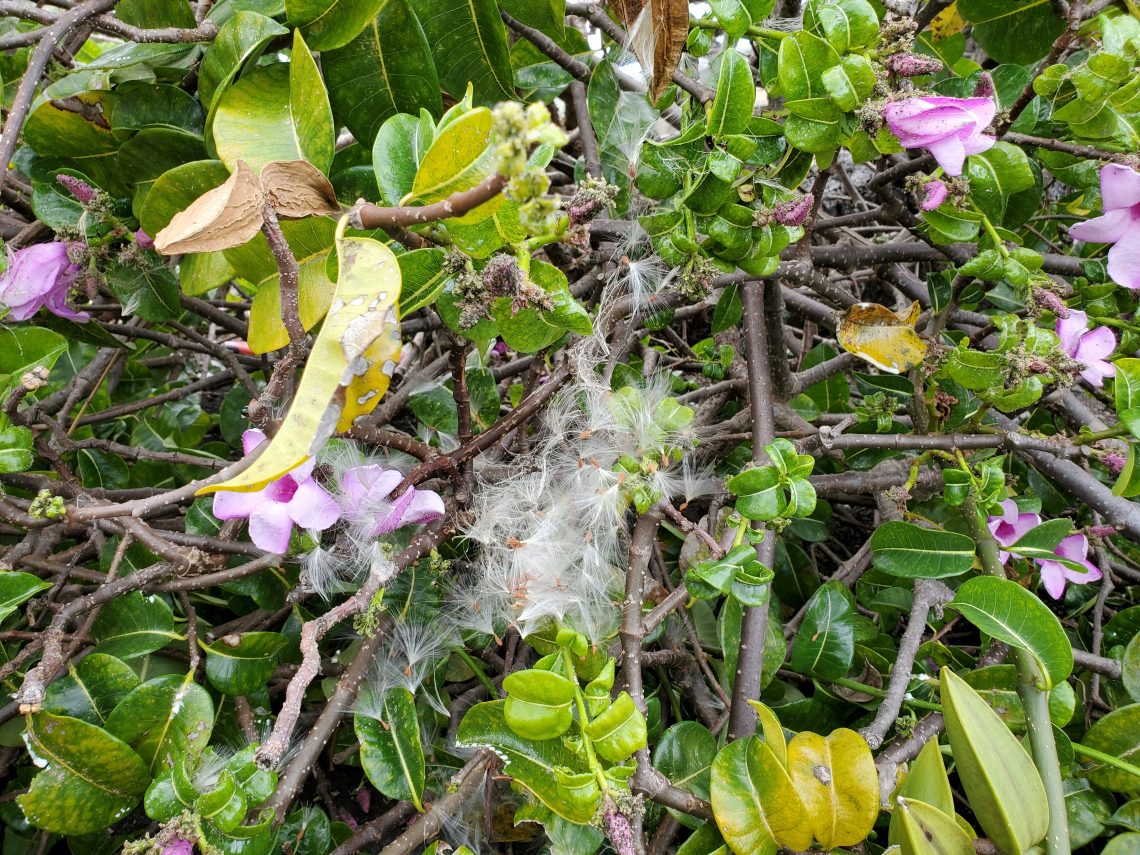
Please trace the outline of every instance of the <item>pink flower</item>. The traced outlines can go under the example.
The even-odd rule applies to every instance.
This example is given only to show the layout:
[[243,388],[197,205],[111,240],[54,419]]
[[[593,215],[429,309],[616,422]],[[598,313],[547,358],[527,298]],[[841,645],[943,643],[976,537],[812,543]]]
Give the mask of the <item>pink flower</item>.
[[[988,518],[987,525],[991,533],[1001,547],[1010,547],[1023,537],[1027,532],[1041,523],[1041,517],[1035,513],[1021,513],[1013,499],[1007,499],[1000,504],[1003,513],[998,516],[992,516]],[[999,553],[1000,560],[1004,565],[1008,560],[1011,554],[1004,550]]]
[[78,201],[82,204],[88,204],[94,201],[98,195],[96,190],[87,183],[76,177],[65,174],[58,174],[56,177],[57,182],[61,185]]
[[[310,530],[323,531],[337,522],[342,512],[335,501],[311,476],[316,461],[309,459],[257,492],[220,491],[214,494],[213,515],[222,520],[248,518],[250,537],[255,545],[268,552],[283,554],[287,552],[294,524]],[[261,430],[246,430],[242,438],[244,451],[247,455],[267,439]]]
[[943,181],[936,179],[927,182],[923,187],[924,195],[921,205],[922,211],[931,211],[937,209],[946,199],[948,195],[948,189]]
[[773,208],[773,218],[779,224],[792,227],[803,225],[807,219],[814,204],[813,194],[809,193],[799,199],[780,203]]
[[888,103],[883,110],[888,127],[904,148],[925,148],[933,155],[946,174],[952,176],[961,175],[966,155],[983,153],[995,144],[995,137],[982,133],[996,114],[996,105],[991,97],[957,98],[941,96],[927,96],[907,99]]
[[937,73],[943,69],[944,65],[940,60],[931,57],[909,52],[904,52],[888,56],[883,63],[894,73],[901,77],[912,77]]
[[1105,359],[1111,355],[1116,346],[1116,340],[1111,330],[1106,325],[1088,331],[1088,316],[1084,311],[1070,310],[1067,318],[1059,319],[1056,324],[1056,332],[1060,339],[1063,351],[1072,358],[1082,364],[1081,376],[1092,385],[1098,387],[1103,386],[1103,377],[1114,377],[1115,367]]
[[1108,252],[1107,274],[1117,283],[1131,289],[1140,289],[1140,172],[1120,164],[1107,164],[1101,169],[1100,178],[1103,216],[1070,226],[1069,233],[1075,239],[1087,242],[1115,244]]
[[406,525],[422,525],[442,518],[445,510],[442,498],[435,491],[417,489],[411,485],[399,496],[389,502],[388,496],[405,478],[399,471],[384,469],[376,464],[357,466],[345,472],[341,479],[341,501],[351,522],[361,528],[366,536],[377,537],[394,531]]
[[192,855],[193,851],[193,845],[190,841],[183,839],[176,839],[166,846],[162,851],[161,855]]
[[1077,584],[1084,584],[1102,579],[1102,571],[1087,560],[1089,545],[1087,537],[1082,534],[1074,534],[1062,539],[1054,553],[1060,557],[1084,566],[1086,571],[1082,572],[1070,568],[1058,561],[1050,560],[1039,560],[1041,580],[1048,594],[1055,599],[1060,599],[1068,581]]
[[143,229],[139,228],[134,234],[137,245],[142,249],[147,250],[153,250],[155,245],[153,240]]
[[66,304],[68,292],[79,276],[79,268],[69,260],[66,244],[57,242],[38,244],[18,250],[10,257],[8,267],[0,277],[0,301],[11,309],[10,316],[13,320],[22,321],[30,318],[44,305],[54,314],[72,320],[82,322],[89,320],[89,314],[74,310]]

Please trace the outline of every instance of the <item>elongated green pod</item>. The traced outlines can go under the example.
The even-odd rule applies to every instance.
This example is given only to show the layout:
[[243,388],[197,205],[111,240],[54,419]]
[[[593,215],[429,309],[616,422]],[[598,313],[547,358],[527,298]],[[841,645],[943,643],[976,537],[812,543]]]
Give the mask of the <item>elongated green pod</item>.
[[1048,801],[1041,778],[1030,756],[984,699],[963,680],[944,667],[940,672],[944,717],[957,771],[971,806],[984,832],[1003,853],[1023,853],[1044,838],[1049,828]]

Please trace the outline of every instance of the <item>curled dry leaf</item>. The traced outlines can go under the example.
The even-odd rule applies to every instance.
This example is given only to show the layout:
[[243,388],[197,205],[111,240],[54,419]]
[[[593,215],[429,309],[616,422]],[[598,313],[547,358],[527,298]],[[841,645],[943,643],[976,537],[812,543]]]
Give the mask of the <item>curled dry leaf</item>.
[[922,308],[916,300],[906,312],[896,313],[881,304],[860,303],[851,307],[844,313],[838,328],[838,341],[844,349],[885,372],[898,374],[920,364],[927,353],[927,344],[918,336],[915,327]]
[[611,6],[630,34],[630,46],[650,79],[650,96],[655,102],[669,83],[681,57],[688,34],[689,12],[687,0],[613,0]]
[[269,162],[261,171],[261,183],[279,216],[294,219],[314,215],[341,214],[333,187],[327,178],[315,167],[303,160]]
[[155,249],[165,255],[218,251],[244,244],[259,231],[263,223],[263,192],[258,179],[244,161],[238,161],[237,167],[226,182],[202,195],[187,208],[174,216],[169,223],[155,238]]

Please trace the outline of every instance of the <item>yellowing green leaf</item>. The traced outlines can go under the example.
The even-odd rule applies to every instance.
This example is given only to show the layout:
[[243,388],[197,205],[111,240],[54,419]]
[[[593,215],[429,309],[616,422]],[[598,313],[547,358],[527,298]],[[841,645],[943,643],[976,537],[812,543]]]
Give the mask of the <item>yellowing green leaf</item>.
[[[446,126],[435,139],[423,158],[416,173],[411,192],[402,202],[428,204],[445,199],[453,193],[473,188],[494,173],[495,159],[491,147],[493,119],[491,111],[486,108],[476,108],[464,114]],[[501,194],[490,201],[481,205],[454,221],[467,225],[481,222],[508,201]]]
[[763,703],[749,699],[749,703],[756,711],[764,741],[772,750],[781,765],[786,768],[788,764],[787,753],[787,744],[782,726],[774,712]]
[[811,732],[799,732],[788,745],[787,762],[788,770],[805,809],[815,838],[823,848],[854,845],[862,841],[872,829],[879,812],[877,771],[869,746],[864,738],[852,730],[842,728],[834,731],[827,737]]
[[972,855],[975,851],[973,842],[953,817],[934,807],[921,801],[899,797],[897,811],[900,829],[899,838],[896,842],[900,849],[900,855]]
[[711,771],[711,802],[716,822],[727,844],[736,855],[774,855],[781,846],[803,851],[811,845],[812,835],[807,813],[792,781],[771,748],[756,737],[748,737],[728,744],[715,758]]

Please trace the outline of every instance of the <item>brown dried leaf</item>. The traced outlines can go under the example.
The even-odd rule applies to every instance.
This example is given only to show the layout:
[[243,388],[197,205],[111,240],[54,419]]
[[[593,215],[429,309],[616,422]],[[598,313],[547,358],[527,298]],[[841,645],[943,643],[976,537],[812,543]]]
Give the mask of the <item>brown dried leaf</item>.
[[611,6],[618,19],[627,30],[632,27],[642,9],[645,4],[645,0],[612,0]]
[[319,170],[304,160],[276,161],[266,164],[261,171],[261,182],[279,216],[289,218],[301,218],[313,215],[340,214],[341,210],[331,183]]
[[187,208],[174,216],[169,223],[155,238],[155,249],[165,255],[223,250],[244,244],[258,233],[263,223],[263,192],[258,179],[244,161],[238,161],[237,167],[226,182],[202,195]]
[[629,46],[636,56],[646,74],[651,76],[650,96],[655,102],[671,81],[682,54],[688,34],[689,20],[688,0],[612,0],[612,8],[630,33]]

